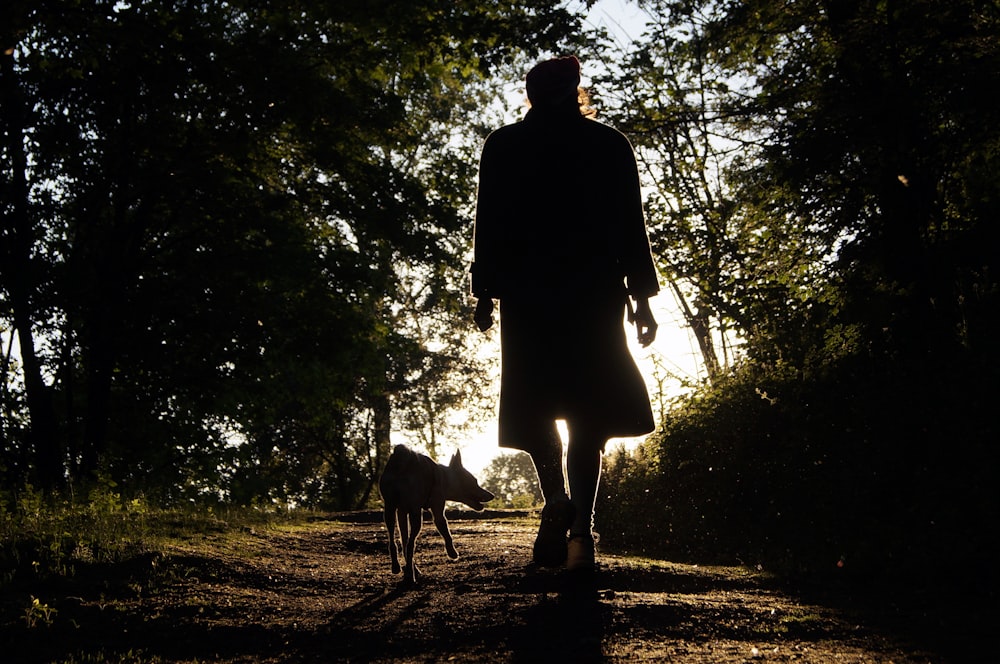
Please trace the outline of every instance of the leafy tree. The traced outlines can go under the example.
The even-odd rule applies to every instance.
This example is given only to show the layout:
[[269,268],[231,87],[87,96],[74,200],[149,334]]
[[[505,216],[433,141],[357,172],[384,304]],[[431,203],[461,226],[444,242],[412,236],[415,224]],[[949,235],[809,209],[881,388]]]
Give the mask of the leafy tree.
[[[891,333],[891,347],[907,338],[937,344],[935,328],[948,336],[971,316],[978,337],[986,331],[979,307],[993,286],[982,278],[992,258],[970,255],[970,246],[990,246],[991,197],[980,187],[977,196],[962,196],[966,180],[994,170],[991,122],[970,122],[969,108],[982,108],[988,119],[994,112],[982,96],[991,86],[995,49],[985,37],[997,11],[971,3],[920,2],[901,7],[871,3],[697,3],[651,0],[638,3],[649,16],[644,33],[626,46],[603,44],[608,73],[595,79],[605,115],[634,138],[651,192],[646,201],[653,243],[666,278],[700,344],[709,376],[718,375],[719,359],[710,329],[724,340],[728,330],[751,340],[748,350],[769,361],[820,362],[828,354],[851,352],[864,336],[881,345]],[[976,176],[963,164],[977,163]],[[958,265],[969,257],[976,266]]]
[[494,494],[504,507],[529,507],[542,504],[543,500],[534,466],[529,455],[525,453],[516,453],[512,454],[502,454],[495,457],[485,469],[481,478],[482,486]]
[[[734,67],[754,76],[761,93],[754,98],[756,132],[765,138],[755,161],[747,161],[731,174],[749,216],[786,221],[829,250],[823,262],[789,273],[784,297],[801,302],[797,320],[777,321],[767,334],[773,347],[824,347],[824,337],[782,343],[780,337],[796,330],[854,330],[875,353],[944,351],[977,338],[987,330],[978,308],[991,305],[996,282],[987,276],[996,257],[971,248],[993,239],[994,197],[981,188],[970,198],[966,186],[981,179],[968,164],[995,173],[995,108],[984,95],[995,81],[995,66],[1000,53],[988,35],[998,20],[996,8],[970,2],[948,3],[930,0],[908,4],[802,2],[789,6],[765,2],[730,8],[714,26],[711,39]],[[846,338],[839,334],[828,340],[840,344]]]
[[[184,494],[233,495],[242,500],[282,498],[348,507],[363,499],[387,453],[394,398],[450,382],[441,377],[471,370],[459,352],[457,284],[465,277],[458,248],[468,241],[462,215],[472,191],[467,148],[479,125],[469,121],[484,96],[466,94],[523,50],[554,47],[579,21],[556,2],[425,2],[337,3],[305,7],[301,4],[124,2],[5,3],[2,33],[3,198],[3,317],[16,329],[31,439],[5,441],[6,446],[33,453],[4,481],[19,482],[31,474],[49,484],[85,480],[101,467],[129,488],[155,490],[172,499]],[[404,305],[442,326],[425,337],[398,322]],[[407,299],[411,278],[426,279],[430,289],[416,302]],[[434,417],[458,401],[442,399]]]
[[731,98],[746,91],[737,88],[720,65],[703,52],[701,39],[710,21],[697,10],[667,2],[640,2],[647,18],[644,33],[623,44],[608,38],[598,46],[604,72],[594,76],[595,98],[601,105],[601,115],[632,138],[647,191],[645,203],[651,241],[669,291],[679,304],[685,321],[698,342],[703,365],[710,380],[714,380],[731,360],[729,329],[744,322],[732,308],[732,297],[741,274],[745,274],[744,244],[753,233],[739,217],[724,173],[747,140],[733,113]]
[[[986,99],[998,72],[997,7],[977,2],[719,2],[643,2],[670,31],[647,31],[648,75],[654,83],[659,72],[710,72],[708,88],[720,93],[709,108],[728,131],[715,133],[740,145],[718,171],[726,208],[724,232],[713,236],[727,260],[716,273],[711,259],[716,246],[690,242],[679,222],[664,237],[706,292],[719,288],[712,304],[746,339],[747,360],[668,416],[653,444],[676,550],[751,559],[814,572],[845,558],[858,575],[924,574],[932,567],[947,575],[975,559],[996,534],[997,499],[986,490],[996,469],[996,425],[986,405],[997,398],[998,357],[991,342],[998,294],[996,238],[997,107]],[[651,126],[675,133],[679,127],[654,104]],[[697,86],[678,86],[686,100],[696,96]],[[665,64],[657,58],[666,51],[681,61]],[[740,88],[721,89],[719,81],[741,81]]]

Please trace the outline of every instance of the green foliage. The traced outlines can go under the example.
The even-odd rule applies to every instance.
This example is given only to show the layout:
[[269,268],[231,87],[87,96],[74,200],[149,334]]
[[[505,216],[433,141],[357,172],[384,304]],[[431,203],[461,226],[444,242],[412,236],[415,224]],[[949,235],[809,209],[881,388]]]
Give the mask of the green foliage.
[[[928,581],[966,581],[963,574],[983,562],[998,533],[996,516],[1000,508],[990,479],[996,466],[996,427],[987,414],[998,395],[998,378],[965,359],[955,358],[945,366],[912,365],[908,367],[845,360],[820,376],[804,377],[797,372],[748,364],[714,388],[692,396],[684,406],[673,411],[640,457],[612,460],[611,477],[629,475],[624,489],[614,480],[598,516],[615,520],[609,534],[623,533],[625,543],[675,558],[761,565],[788,574],[808,573],[821,580],[838,573],[856,579],[891,581],[918,575]],[[631,503],[645,504],[645,509],[629,510]],[[622,507],[626,525],[618,524]]]
[[0,503],[0,578],[5,583],[24,576],[41,579],[51,576],[72,576],[76,562],[118,562],[142,551],[146,543],[147,528],[146,524],[147,506],[141,499],[123,500],[109,480],[91,491],[86,502],[54,501],[29,485],[17,492],[12,504]]
[[[856,327],[865,350],[880,354],[949,352],[952,346],[978,344],[994,331],[984,312],[996,304],[995,256],[976,248],[995,244],[996,194],[980,187],[972,198],[957,193],[981,177],[967,169],[970,162],[996,173],[997,109],[983,92],[994,86],[1000,51],[992,38],[998,19],[995,11],[981,9],[976,3],[927,0],[898,7],[878,3],[833,7],[817,13],[805,2],[791,10],[763,3],[757,13],[736,9],[719,18],[715,38],[757,71],[758,92],[747,106],[757,133],[768,138],[728,174],[749,217],[786,224],[773,230],[785,237],[795,231],[826,250],[797,272],[779,271],[777,289],[764,295],[750,312],[762,334],[751,340],[750,351],[770,361],[780,356],[801,365],[820,332],[839,324]],[[988,344],[980,344],[974,352],[986,352]]]
[[31,596],[31,603],[25,610],[23,617],[27,627],[31,629],[39,625],[43,625],[47,627],[52,625],[53,619],[58,610],[43,603],[37,598]]
[[809,2],[697,3],[654,0],[638,4],[648,17],[646,30],[633,44],[602,44],[614,53],[607,73],[595,78],[603,115],[628,133],[638,148],[648,188],[647,202],[651,239],[672,294],[682,303],[687,323],[698,338],[709,376],[719,359],[707,330],[713,327],[719,340],[732,333],[744,341],[743,350],[762,362],[817,366],[830,359],[820,352],[828,330],[840,329],[860,352],[892,353],[973,344],[984,352],[996,330],[986,313],[997,305],[996,244],[997,191],[984,182],[997,182],[997,106],[988,101],[1000,59],[995,38],[997,12],[973,2],[919,1],[900,6],[876,2],[846,5]]
[[[611,105],[613,116],[654,159],[649,169],[651,234],[669,280],[723,331],[741,337],[746,361],[676,406],[639,457],[609,459],[609,504],[602,508],[603,529],[635,546],[661,546],[667,555],[763,564],[768,567],[874,578],[943,579],[984,558],[996,536],[998,505],[991,477],[997,473],[997,427],[987,405],[996,401],[1000,361],[995,344],[1000,268],[997,264],[999,106],[987,100],[1000,72],[996,8],[978,3],[925,0],[905,4],[784,2],[719,3],[643,2],[651,24],[606,82],[637,81],[622,105]],[[651,519],[637,507],[618,523],[618,505],[641,504],[648,489]]]
[[660,474],[653,447],[646,442],[630,452],[622,445],[608,450],[605,455],[602,477],[595,513],[595,529],[600,535],[601,546],[651,556],[663,555],[667,552],[673,553],[674,534],[670,524],[674,506],[664,500],[658,489]]
[[[267,528],[306,517],[307,513],[276,509],[273,505],[243,508],[226,505],[214,506],[207,502],[181,508],[156,506],[141,498],[125,499],[111,480],[105,478],[90,491],[86,499],[56,500],[29,485],[0,501],[0,588],[13,583],[29,586],[52,577],[72,577],[80,565],[123,563],[142,555],[159,553],[165,542],[176,538],[188,539],[195,536]],[[37,611],[31,614],[36,620],[44,614]]]
[[58,13],[20,0],[5,3],[0,28],[0,124],[3,128],[0,212],[0,321],[4,343],[17,334],[23,363],[17,364],[4,349],[0,483],[9,488],[28,480],[48,490],[86,483],[99,472],[165,503],[225,496],[242,505],[257,501],[351,508],[365,503],[388,452],[388,430],[393,426],[440,434],[450,412],[469,402],[465,384],[484,373],[467,350],[468,318],[465,277],[476,148],[496,95],[486,78],[531,52],[556,47],[580,22],[558,2],[409,2],[258,5],[254,3],[66,3]]
[[148,655],[140,651],[129,650],[122,653],[105,653],[104,651],[83,653],[71,655],[66,659],[59,662],[59,664],[157,664],[163,661],[161,657],[154,655]]

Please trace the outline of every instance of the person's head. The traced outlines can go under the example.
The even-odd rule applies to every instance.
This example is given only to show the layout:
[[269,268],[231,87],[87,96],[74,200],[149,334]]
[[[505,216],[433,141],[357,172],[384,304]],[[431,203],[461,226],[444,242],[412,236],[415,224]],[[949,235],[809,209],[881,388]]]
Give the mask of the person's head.
[[581,79],[581,67],[578,59],[573,55],[546,60],[536,65],[528,72],[525,81],[527,97],[532,108],[545,109],[567,106],[571,104],[582,106],[589,101],[585,91],[579,87]]

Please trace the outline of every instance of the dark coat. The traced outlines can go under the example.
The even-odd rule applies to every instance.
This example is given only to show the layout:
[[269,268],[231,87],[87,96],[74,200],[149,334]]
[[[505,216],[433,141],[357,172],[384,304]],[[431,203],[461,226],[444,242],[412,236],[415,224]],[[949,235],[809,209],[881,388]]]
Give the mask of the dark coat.
[[623,323],[626,293],[645,298],[658,293],[658,282],[645,229],[637,167],[631,144],[624,135],[607,125],[582,117],[573,104],[559,112],[531,109],[523,121],[500,128],[487,138],[481,155],[471,292],[478,298],[499,298],[502,356],[500,415],[500,445],[523,449],[556,419],[570,419],[609,437],[647,434],[654,426],[645,384],[628,350]]

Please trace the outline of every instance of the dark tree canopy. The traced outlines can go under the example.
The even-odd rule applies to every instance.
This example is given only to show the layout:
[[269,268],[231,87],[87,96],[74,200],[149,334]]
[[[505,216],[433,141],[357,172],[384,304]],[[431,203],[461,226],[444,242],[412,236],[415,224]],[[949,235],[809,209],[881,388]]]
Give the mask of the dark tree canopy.
[[1000,282],[998,223],[1000,192],[1000,108],[991,99],[1000,77],[1000,9],[995,2],[681,2],[652,0],[640,3],[649,14],[648,30],[609,67],[607,113],[632,134],[649,170],[651,233],[666,277],[692,305],[689,323],[736,335],[742,344],[736,363],[669,413],[652,442],[663,508],[637,503],[645,518],[666,520],[672,555],[734,556],[815,571],[839,562],[872,578],[902,575],[959,576],[972,560],[984,562],[997,536],[998,493],[990,489],[997,469],[997,427],[991,406],[1000,396],[1000,363],[996,343]]
[[554,2],[426,2],[255,3],[6,2],[2,11],[2,256],[3,339],[17,342],[4,350],[3,478],[13,486],[25,480],[53,487],[107,473],[129,486],[173,497],[199,492],[222,493],[240,501],[288,499],[348,507],[368,496],[375,468],[387,456],[391,422],[416,418],[409,394],[423,390],[431,426],[456,404],[453,392],[478,369],[463,351],[464,259],[469,236],[466,210],[474,190],[472,146],[481,136],[498,71],[573,34],[580,20]]

